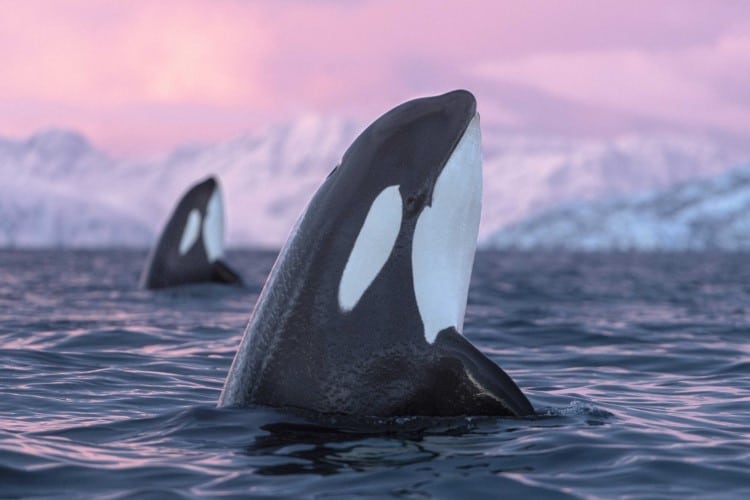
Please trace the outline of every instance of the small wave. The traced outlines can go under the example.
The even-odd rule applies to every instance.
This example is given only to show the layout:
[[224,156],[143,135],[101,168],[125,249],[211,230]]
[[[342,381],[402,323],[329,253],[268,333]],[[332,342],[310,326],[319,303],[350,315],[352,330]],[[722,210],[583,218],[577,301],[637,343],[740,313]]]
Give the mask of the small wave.
[[597,407],[591,403],[576,400],[569,403],[568,406],[561,408],[545,408],[541,409],[537,412],[540,417],[588,417],[603,419],[608,419],[614,416],[612,413]]
[[[275,256],[248,252],[231,259],[247,278],[251,290],[207,285],[157,292],[134,290],[144,254],[60,252],[49,255],[0,252],[0,275],[9,279],[0,290],[0,496],[163,497],[350,497],[354,496],[461,497],[640,497],[679,498],[701,496],[748,498],[748,368],[747,326],[750,322],[750,273],[746,255],[728,256],[591,256],[478,253],[466,320],[467,336],[513,376],[538,409],[534,417],[347,417],[269,408],[216,408],[215,404],[253,303]],[[93,255],[105,265],[90,266]]]

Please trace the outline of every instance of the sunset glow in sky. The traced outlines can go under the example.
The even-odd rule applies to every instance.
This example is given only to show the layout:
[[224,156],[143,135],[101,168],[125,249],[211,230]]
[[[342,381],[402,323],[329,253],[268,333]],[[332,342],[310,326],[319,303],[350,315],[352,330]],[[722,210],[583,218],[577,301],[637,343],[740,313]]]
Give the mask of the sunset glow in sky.
[[170,0],[166,1],[0,0],[0,62],[0,136],[21,137],[52,126],[80,130],[98,146],[117,154],[133,155],[166,150],[182,142],[219,140],[308,113],[340,115],[368,121],[405,99],[461,87],[475,91],[483,120],[519,132],[591,135],[655,129],[706,131],[750,139],[750,1],[533,1],[335,0]]

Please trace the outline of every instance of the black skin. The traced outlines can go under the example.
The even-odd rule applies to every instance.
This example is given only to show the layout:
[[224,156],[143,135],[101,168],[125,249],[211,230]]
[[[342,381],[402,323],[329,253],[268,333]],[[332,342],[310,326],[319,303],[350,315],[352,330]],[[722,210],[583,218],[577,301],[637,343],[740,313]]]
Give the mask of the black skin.
[[189,213],[194,208],[200,211],[202,219],[205,218],[207,205],[217,185],[216,179],[211,177],[192,187],[181,199],[164,228],[157,244],[150,255],[141,278],[141,288],[155,289],[193,283],[212,282],[230,284],[242,284],[242,278],[220,259],[210,263],[202,239],[203,224],[201,224],[198,240],[185,255],[179,255],[179,243],[183,233]]
[[[254,404],[305,409],[325,413],[383,416],[416,415],[531,415],[534,409],[512,379],[452,328],[440,332],[433,344],[427,343],[414,292],[411,263],[412,237],[420,213],[431,201],[435,182],[476,111],[475,98],[467,91],[455,91],[444,95],[407,102],[380,117],[355,140],[338,165],[318,190],[279,257],[260,296],[220,397],[219,405],[243,405]],[[375,197],[388,186],[399,185],[403,203],[402,223],[396,243],[384,267],[351,311],[341,312],[338,302],[338,287],[347,259]]]

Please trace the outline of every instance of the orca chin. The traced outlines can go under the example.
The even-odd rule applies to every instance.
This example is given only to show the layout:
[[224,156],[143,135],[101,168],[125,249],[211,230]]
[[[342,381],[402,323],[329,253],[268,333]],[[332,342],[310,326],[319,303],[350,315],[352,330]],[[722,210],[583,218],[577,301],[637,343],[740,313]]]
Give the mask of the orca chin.
[[222,261],[223,251],[223,207],[221,190],[215,178],[209,178],[191,187],[178,203],[163,230],[156,246],[152,249],[142,273],[140,281],[140,288],[154,289],[191,283],[212,282],[238,284],[242,282],[240,276]]
[[326,413],[380,416],[421,415],[449,416],[464,415],[530,416],[535,411],[515,382],[462,335],[462,331],[480,218],[482,185],[480,124],[473,95],[463,89],[438,96],[411,100],[379,117],[352,144],[312,198],[279,255],[256,304],[219,398],[219,406],[261,405],[296,408]]

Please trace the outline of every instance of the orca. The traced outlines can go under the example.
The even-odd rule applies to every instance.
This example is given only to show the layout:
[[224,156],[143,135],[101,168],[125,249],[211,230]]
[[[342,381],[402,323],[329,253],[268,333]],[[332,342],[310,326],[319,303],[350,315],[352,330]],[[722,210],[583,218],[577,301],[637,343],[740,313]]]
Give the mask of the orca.
[[218,406],[260,405],[329,414],[390,417],[416,415],[439,416],[480,415],[525,416],[535,410],[513,380],[465,338],[462,333],[481,210],[482,172],[479,118],[473,94],[459,89],[446,94],[407,101],[380,117],[358,136],[312,198],[279,255],[257,301],[220,395]]
[[178,203],[162,232],[157,244],[150,253],[140,279],[140,288],[155,289],[191,283],[212,282],[235,284],[242,284],[240,276],[221,260],[223,253],[223,204],[220,186],[215,178],[210,177],[191,187]]

